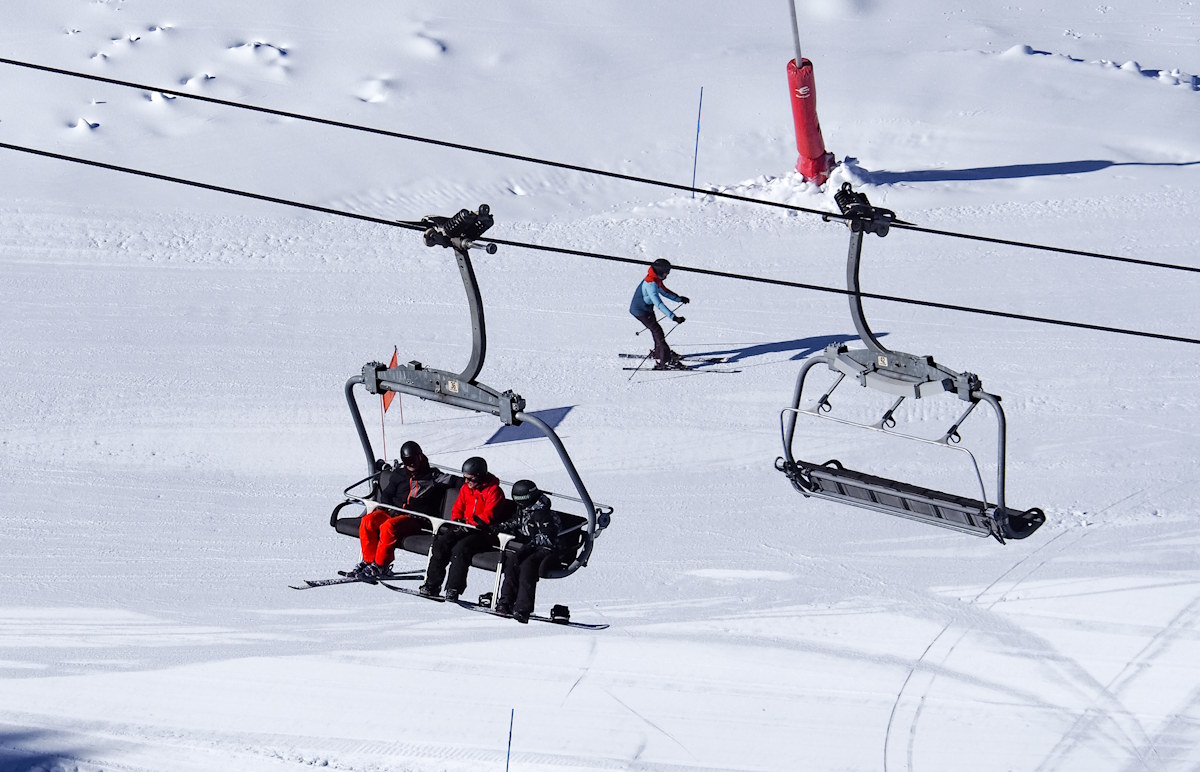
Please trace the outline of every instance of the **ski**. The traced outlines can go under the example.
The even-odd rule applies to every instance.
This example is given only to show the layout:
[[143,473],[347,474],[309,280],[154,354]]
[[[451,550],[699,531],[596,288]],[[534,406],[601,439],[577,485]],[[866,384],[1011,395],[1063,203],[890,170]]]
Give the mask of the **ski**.
[[290,589],[302,590],[359,582],[360,580],[356,577],[340,577],[335,578],[316,580],[303,580],[304,586],[289,585]]
[[705,366],[687,366],[680,368],[670,368],[662,370],[657,370],[652,367],[622,367],[621,369],[627,371],[639,371],[647,373],[666,373],[675,372],[679,373],[690,372],[725,373],[730,374],[743,372],[741,369],[720,368],[716,368]]
[[390,590],[411,595],[428,600],[439,602],[445,602],[445,597],[440,595],[425,595],[414,589],[394,586],[381,581],[380,584]]
[[[375,579],[396,580],[424,579],[424,576],[421,570],[415,570],[397,573],[393,573],[379,577]],[[336,572],[342,577],[353,578],[350,571],[340,571]]]
[[[679,357],[684,360],[690,360],[692,364],[709,363],[718,363],[728,361],[730,357],[724,356],[716,356],[700,357],[696,355],[688,355],[684,354]],[[618,353],[619,358],[638,359],[652,359],[652,356],[627,353]]]
[[[353,583],[370,583],[356,576],[346,576],[344,572],[339,572],[340,576],[336,578],[313,580],[304,579],[304,586],[289,585],[290,589],[302,590]],[[392,574],[379,578],[387,580],[404,580],[423,579],[423,575],[419,572],[413,572],[413,575],[401,574]]]
[[[531,614],[528,618],[530,622],[535,621],[573,628],[593,630],[601,630],[609,627],[608,623],[587,623],[568,620],[558,620],[542,615]],[[467,601],[460,600],[456,604],[470,610],[506,619],[512,619],[512,615],[501,614],[495,611],[490,607]]]

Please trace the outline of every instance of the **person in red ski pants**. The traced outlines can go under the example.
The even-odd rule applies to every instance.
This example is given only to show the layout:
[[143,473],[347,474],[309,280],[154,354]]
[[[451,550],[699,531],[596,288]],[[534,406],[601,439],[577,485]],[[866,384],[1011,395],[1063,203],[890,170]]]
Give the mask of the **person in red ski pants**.
[[[379,488],[379,502],[435,517],[439,513],[443,490],[451,484],[451,476],[432,467],[418,443],[409,440],[401,447],[399,467],[384,470],[380,473]],[[378,506],[363,516],[358,528],[363,560],[347,574],[368,581],[373,581],[389,573],[397,545],[405,537],[419,532],[424,525],[423,518],[398,512],[393,509]]]

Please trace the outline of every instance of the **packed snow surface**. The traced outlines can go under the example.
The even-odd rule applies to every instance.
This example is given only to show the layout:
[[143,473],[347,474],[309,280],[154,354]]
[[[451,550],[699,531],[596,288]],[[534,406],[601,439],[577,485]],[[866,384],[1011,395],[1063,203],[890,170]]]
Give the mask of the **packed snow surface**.
[[[1200,770],[1200,323],[1200,21],[1193,1],[1063,0],[1044,6],[831,0],[797,3],[804,56],[814,63],[824,141],[841,163],[823,188],[798,177],[785,65],[795,54],[785,3],[671,2],[164,2],[157,0],[41,0],[0,10],[0,58],[140,84],[138,89],[0,63],[0,770],[589,770]],[[329,511],[366,469],[342,389],[366,362],[398,356],[457,373],[471,356],[470,316],[454,255],[389,222],[451,213],[490,204],[494,238],[571,252],[508,246],[474,259],[486,310],[488,353],[480,381],[563,417],[556,429],[593,498],[615,510],[586,569],[539,585],[539,611],[563,602],[576,619],[610,624],[596,632],[500,620],[359,584],[297,592],[287,586],[354,566],[358,544],[328,527]],[[1029,538],[1007,544],[801,496],[773,466],[782,451],[780,424],[803,360],[856,335],[844,295],[731,278],[727,274],[844,288],[848,229],[806,212],[687,192],[694,168],[698,188],[827,212],[845,181],[908,223],[994,242],[899,229],[864,243],[864,291],[1106,328],[1110,331],[878,300],[864,302],[869,323],[885,345],[978,375],[1006,412],[1008,504],[1044,509],[1048,522]],[[376,452],[393,457],[407,438],[449,467],[483,454],[499,476],[570,494],[570,480],[546,439],[488,443],[500,422],[406,396],[381,419],[376,399],[359,398]],[[798,424],[796,454],[973,496],[961,454],[814,419]],[[663,256],[677,265],[667,285],[693,300],[669,340],[679,352],[729,356],[725,372],[630,373],[616,354],[648,350],[626,306],[646,263]],[[945,396],[907,402],[899,413],[908,431],[938,437],[964,408]],[[990,489],[995,475],[996,418],[984,404],[961,427]],[[836,409],[872,422],[892,400],[847,383],[836,392]],[[1181,266],[1183,271],[1002,243],[1036,244]],[[280,111],[439,141],[438,145],[281,116]],[[77,159],[260,196],[255,199],[66,159]],[[170,91],[268,108],[269,114],[202,102]],[[421,557],[401,552],[399,568],[421,568]],[[467,595],[491,589],[477,570]],[[668,183],[647,185],[577,167]]]

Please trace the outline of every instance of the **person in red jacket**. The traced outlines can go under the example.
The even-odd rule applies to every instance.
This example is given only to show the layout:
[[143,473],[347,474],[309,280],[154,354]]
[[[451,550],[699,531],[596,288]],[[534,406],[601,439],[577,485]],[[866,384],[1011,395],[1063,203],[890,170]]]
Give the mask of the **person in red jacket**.
[[[494,545],[494,537],[490,526],[502,507],[505,498],[498,479],[488,472],[486,461],[480,457],[470,457],[464,463],[462,469],[464,482],[452,508],[451,523],[444,523],[433,540],[425,581],[418,590],[424,596],[438,596],[444,577],[446,581],[445,599],[456,602],[465,589],[472,556]],[[461,523],[471,527],[467,528],[454,523]]]
[[[442,491],[451,484],[451,476],[432,467],[418,443],[409,440],[401,446],[399,463],[380,472],[378,498],[381,503],[432,516],[440,514]],[[363,516],[358,528],[363,561],[346,574],[370,582],[389,574],[397,545],[404,537],[419,532],[425,523],[424,519],[383,507],[377,507]]]

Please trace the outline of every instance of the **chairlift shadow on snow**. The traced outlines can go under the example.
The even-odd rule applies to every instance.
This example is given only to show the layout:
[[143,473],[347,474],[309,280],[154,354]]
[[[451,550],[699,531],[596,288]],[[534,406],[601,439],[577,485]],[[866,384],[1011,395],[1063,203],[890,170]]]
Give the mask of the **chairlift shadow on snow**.
[[[795,352],[788,360],[799,361],[821,352],[829,345],[861,340],[860,336],[853,334],[813,336],[786,341],[759,344],[738,348],[714,349],[687,353],[691,356],[719,356],[726,357],[728,363],[740,362],[745,359],[762,355]],[[887,333],[876,333],[877,337],[885,337]]]
[[[29,729],[0,732],[0,748],[5,749],[0,754],[0,771],[15,770],[52,769],[67,768],[66,763],[89,751],[84,747],[67,743],[63,733],[51,730],[41,730]],[[57,749],[50,749],[52,740],[57,745]],[[32,746],[27,749],[21,746]]]
[[[526,422],[518,426],[512,425],[503,425],[483,445],[492,445],[514,441],[544,438],[544,433]],[[553,408],[537,411],[530,411],[530,414],[540,419],[551,428],[556,428],[571,410],[574,406]]]

